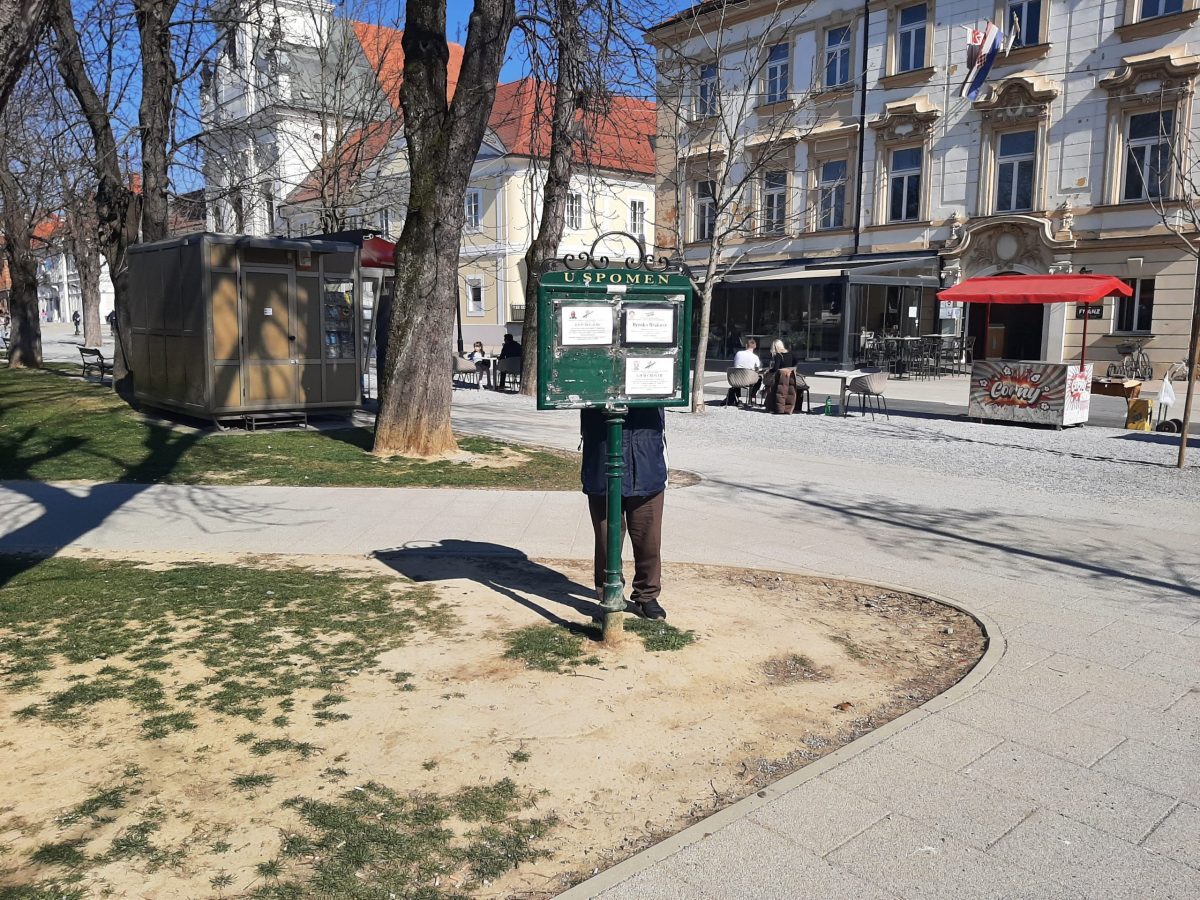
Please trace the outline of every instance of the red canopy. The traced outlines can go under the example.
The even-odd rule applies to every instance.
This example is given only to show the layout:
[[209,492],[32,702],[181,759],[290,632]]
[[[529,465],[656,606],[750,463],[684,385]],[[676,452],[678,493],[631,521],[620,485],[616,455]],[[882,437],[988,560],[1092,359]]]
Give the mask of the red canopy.
[[938,299],[948,302],[1019,304],[1069,303],[1086,304],[1095,303],[1107,296],[1131,296],[1132,288],[1114,276],[1090,274],[1075,275],[1067,274],[1047,275],[1009,275],[974,277],[938,293]]
[[392,269],[395,265],[394,252],[396,244],[381,237],[369,237],[363,241],[360,265],[365,268],[375,268]]

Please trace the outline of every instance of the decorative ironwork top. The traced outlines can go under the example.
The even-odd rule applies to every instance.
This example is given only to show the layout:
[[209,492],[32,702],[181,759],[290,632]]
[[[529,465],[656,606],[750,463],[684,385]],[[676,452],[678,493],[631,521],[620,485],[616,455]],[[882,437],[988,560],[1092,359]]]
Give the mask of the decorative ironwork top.
[[607,269],[613,267],[608,255],[597,255],[597,249],[602,242],[611,237],[627,240],[637,248],[637,255],[624,257],[624,269],[640,269],[653,272],[675,272],[691,277],[686,265],[678,261],[673,261],[666,257],[647,253],[644,239],[626,231],[611,231],[600,234],[588,250],[577,254],[566,254],[560,259],[547,260],[543,266],[542,272],[565,271],[575,271],[592,268],[597,269]]

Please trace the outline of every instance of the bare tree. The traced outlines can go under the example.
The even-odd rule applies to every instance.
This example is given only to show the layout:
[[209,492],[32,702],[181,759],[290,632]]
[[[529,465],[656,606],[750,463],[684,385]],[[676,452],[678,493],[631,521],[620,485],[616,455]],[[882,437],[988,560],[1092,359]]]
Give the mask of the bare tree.
[[[834,201],[794,188],[785,177],[780,193],[768,179],[773,173],[794,171],[791,149],[811,131],[821,110],[818,84],[800,84],[789,59],[771,59],[771,49],[784,41],[807,8],[776,0],[773,6],[765,6],[749,37],[726,24],[727,16],[741,8],[727,3],[690,10],[680,15],[681,37],[669,40],[657,34],[659,123],[658,150],[663,188],[659,190],[657,243],[684,259],[689,250],[705,255],[695,283],[700,337],[694,353],[693,413],[705,410],[704,381],[714,290],[752,247],[759,250],[788,241],[789,235],[808,226],[821,212],[822,198],[830,211]],[[764,200],[770,192],[774,199],[769,207]]]
[[50,0],[8,0],[0,5],[0,112],[4,109],[11,93],[27,64],[29,57],[44,26]]
[[55,174],[46,150],[48,136],[39,109],[38,93],[30,78],[26,78],[14,90],[0,120],[0,229],[11,282],[9,302],[10,324],[9,368],[41,367],[42,355],[38,294],[39,257],[46,249],[45,236],[53,222]]
[[[1186,456],[1196,384],[1200,376],[1200,160],[1196,159],[1193,141],[1176,139],[1172,101],[1178,97],[1177,91],[1164,91],[1159,96],[1159,144],[1144,155],[1130,155],[1149,201],[1162,223],[1196,264],[1188,348],[1184,369],[1186,384],[1177,466],[1182,469],[1186,463]],[[1172,121],[1172,127],[1167,127],[1168,115]],[[1183,95],[1190,101],[1190,92]]]
[[452,101],[448,97],[448,46],[446,28],[446,4],[441,0],[408,0],[403,44],[404,64],[400,94],[411,179],[406,220],[396,248],[395,308],[390,325],[384,372],[380,373],[381,395],[373,450],[380,455],[399,453],[427,457],[444,454],[457,447],[450,423],[451,386],[449,340],[457,304],[459,258],[464,221],[463,196],[486,129],[498,78],[515,20],[514,0],[476,0],[473,6],[458,80]]

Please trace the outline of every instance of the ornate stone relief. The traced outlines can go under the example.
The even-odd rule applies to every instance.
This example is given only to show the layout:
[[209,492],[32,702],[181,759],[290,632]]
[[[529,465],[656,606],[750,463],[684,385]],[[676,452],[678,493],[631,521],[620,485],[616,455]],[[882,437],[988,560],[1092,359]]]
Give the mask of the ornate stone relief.
[[1070,252],[1075,246],[1075,240],[1064,240],[1051,233],[1051,221],[1038,216],[1012,215],[981,220],[978,224],[958,225],[961,237],[954,239],[956,224],[952,217],[950,238],[941,254],[944,272],[954,271],[956,278],[987,272],[1002,271],[1014,269],[1040,272],[1070,270]]
[[870,127],[878,132],[879,140],[886,142],[895,142],[926,138],[932,131],[934,124],[941,114],[941,110],[932,105],[927,97],[922,96],[913,100],[892,102],[886,105],[883,115],[871,122]]
[[1020,73],[1009,77],[991,89],[985,97],[975,101],[974,107],[981,112],[983,119],[993,125],[1002,127],[1011,124],[1048,119],[1050,114],[1050,104],[1058,95],[1059,89],[1046,78],[1032,73]]
[[1099,84],[1116,98],[1136,98],[1165,95],[1169,98],[1192,94],[1195,76],[1200,72],[1200,56],[1189,55],[1179,46],[1158,51],[1124,58],[1121,67],[1113,74],[1100,80]]

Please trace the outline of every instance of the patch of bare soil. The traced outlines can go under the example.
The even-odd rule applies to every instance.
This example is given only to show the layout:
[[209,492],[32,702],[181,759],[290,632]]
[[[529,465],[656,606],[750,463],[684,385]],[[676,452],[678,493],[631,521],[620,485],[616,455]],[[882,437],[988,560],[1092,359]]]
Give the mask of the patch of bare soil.
[[[576,562],[397,555],[384,560],[306,559],[327,567],[388,571],[434,585],[460,621],[445,635],[423,635],[381,656],[379,670],[361,672],[344,688],[334,721],[295,715],[285,731],[290,740],[318,748],[308,758],[285,750],[255,757],[247,733],[270,739],[272,712],[257,724],[196,709],[196,728],[153,741],[137,735],[130,705],[118,700],[96,704],[83,724],[57,724],[13,715],[30,697],[0,694],[0,886],[63,877],[63,866],[31,861],[37,847],[71,840],[92,861],[139,822],[154,821],[142,850],[86,867],[86,896],[185,898],[246,896],[270,883],[262,865],[305,829],[288,798],[332,799],[369,781],[403,792],[447,793],[508,778],[537,796],[534,814],[557,818],[542,846],[550,853],[476,889],[479,897],[549,897],[919,705],[957,682],[980,658],[985,642],[974,620],[937,602],[845,582],[687,565],[666,566],[664,598],[672,625],[695,632],[695,642],[677,651],[650,653],[632,633],[615,650],[593,642],[583,649],[599,661],[563,672],[538,671],[505,656],[505,635],[533,624],[588,625],[594,611],[589,566]],[[122,808],[71,818],[84,800],[113,785],[126,785]],[[306,861],[285,860],[288,875],[302,878]],[[270,776],[248,790],[236,777]],[[200,660],[182,659],[176,663],[194,670]]]

